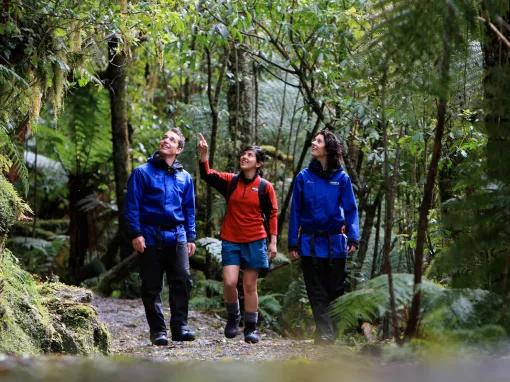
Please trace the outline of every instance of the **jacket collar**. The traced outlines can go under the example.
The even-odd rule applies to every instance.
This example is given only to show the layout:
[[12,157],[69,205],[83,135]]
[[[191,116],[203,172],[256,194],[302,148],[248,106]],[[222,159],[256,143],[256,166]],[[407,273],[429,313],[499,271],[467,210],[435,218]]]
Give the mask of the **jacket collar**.
[[243,172],[241,170],[238,175],[240,179],[242,179],[245,184],[248,184],[252,182],[259,177],[259,174],[257,172],[253,178],[247,178],[245,177]]
[[157,167],[165,169],[171,174],[172,174],[178,171],[182,171],[183,169],[183,165],[176,158],[174,161],[172,165],[170,166],[160,157],[159,152],[160,151],[156,151],[149,159],[148,162],[156,166]]
[[338,172],[342,171],[342,167],[324,170],[321,165],[320,161],[317,160],[313,158],[308,167],[309,170],[322,178],[328,179],[330,178]]

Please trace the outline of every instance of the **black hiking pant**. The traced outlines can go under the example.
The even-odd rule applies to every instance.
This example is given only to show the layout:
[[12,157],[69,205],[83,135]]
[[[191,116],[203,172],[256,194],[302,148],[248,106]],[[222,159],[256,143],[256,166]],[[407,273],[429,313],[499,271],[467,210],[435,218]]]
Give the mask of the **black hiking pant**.
[[163,287],[163,275],[166,273],[169,286],[169,301],[171,317],[170,322],[170,327],[178,327],[187,325],[188,311],[188,305],[190,297],[192,285],[189,263],[188,252],[186,243],[179,243],[175,246],[167,247],[150,247],[145,249],[144,253],[140,254],[140,275],[142,283],[141,292],[147,320],[149,325],[151,334],[155,334],[161,332],[166,332],[166,328],[161,299],[160,294]]
[[301,256],[301,266],[308,297],[310,302],[316,327],[316,340],[333,341],[336,337],[336,326],[333,322],[329,313],[329,304],[344,293],[344,286],[346,275],[345,267],[346,263],[346,259],[332,259],[307,256]]

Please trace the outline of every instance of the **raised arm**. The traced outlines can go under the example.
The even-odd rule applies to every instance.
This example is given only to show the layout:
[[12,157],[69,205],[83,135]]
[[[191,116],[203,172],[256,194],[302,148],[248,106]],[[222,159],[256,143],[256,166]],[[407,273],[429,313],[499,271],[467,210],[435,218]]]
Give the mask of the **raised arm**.
[[197,147],[200,161],[200,175],[203,180],[211,186],[218,190],[223,196],[226,196],[228,191],[228,186],[234,175],[233,173],[219,172],[209,167],[209,151],[207,142],[200,132],[198,138],[198,143]]

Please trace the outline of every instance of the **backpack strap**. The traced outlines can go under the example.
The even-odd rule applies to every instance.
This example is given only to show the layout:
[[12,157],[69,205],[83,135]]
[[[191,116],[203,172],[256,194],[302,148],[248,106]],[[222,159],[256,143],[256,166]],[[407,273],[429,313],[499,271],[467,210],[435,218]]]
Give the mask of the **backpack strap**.
[[228,188],[225,197],[228,205],[228,203],[229,199],[232,194],[237,186],[238,181],[239,179],[239,175],[237,174],[233,176],[233,177],[228,185]]
[[259,203],[261,208],[261,214],[263,219],[264,227],[266,231],[267,236],[268,240],[270,237],[270,230],[269,223],[270,217],[272,210],[272,205],[267,192],[266,191],[267,181],[263,178],[261,178],[258,190]]

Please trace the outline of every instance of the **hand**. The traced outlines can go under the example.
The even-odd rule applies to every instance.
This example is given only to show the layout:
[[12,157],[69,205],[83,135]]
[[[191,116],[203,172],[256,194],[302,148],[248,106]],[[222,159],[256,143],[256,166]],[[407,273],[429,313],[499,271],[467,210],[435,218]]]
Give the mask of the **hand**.
[[356,245],[351,244],[351,245],[348,246],[348,252],[349,254],[355,252],[357,249]]
[[269,260],[273,260],[277,253],[277,247],[276,242],[270,242],[268,248],[268,250]]
[[143,236],[139,236],[133,239],[132,240],[132,245],[135,250],[140,253],[143,253],[145,248],[146,248],[145,241]]
[[291,250],[290,249],[289,254],[292,259],[298,259],[300,257],[297,250]]
[[188,242],[187,245],[188,252],[188,256],[190,257],[195,253],[196,249],[196,247],[195,243],[191,242]]
[[201,162],[206,162],[208,159],[208,146],[207,142],[201,133],[198,133],[198,138],[199,138],[198,142],[197,147]]

